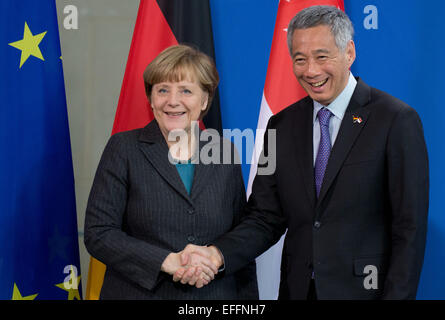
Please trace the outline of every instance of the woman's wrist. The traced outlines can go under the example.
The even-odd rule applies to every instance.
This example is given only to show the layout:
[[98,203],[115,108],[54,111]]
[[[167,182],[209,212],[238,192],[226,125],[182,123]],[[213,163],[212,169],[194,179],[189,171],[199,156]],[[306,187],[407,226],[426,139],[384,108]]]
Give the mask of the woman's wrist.
[[169,274],[173,274],[177,269],[179,266],[180,261],[177,253],[172,252],[170,253],[169,253],[163,262],[161,266],[161,271]]

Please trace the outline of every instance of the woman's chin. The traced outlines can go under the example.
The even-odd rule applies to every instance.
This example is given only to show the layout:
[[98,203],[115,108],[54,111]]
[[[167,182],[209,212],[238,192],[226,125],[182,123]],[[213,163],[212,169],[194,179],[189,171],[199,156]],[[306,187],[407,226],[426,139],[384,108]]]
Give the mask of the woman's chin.
[[183,126],[175,126],[167,127],[165,131],[163,132],[166,132],[167,140],[171,142],[177,142],[179,138],[180,139],[187,138],[190,131],[190,126],[184,126],[186,125]]
[[199,124],[197,120],[195,121],[178,123],[167,126],[167,129],[169,133],[172,132],[177,133],[182,131],[189,132],[192,130],[190,129],[195,127],[195,126],[199,127]]
[[169,133],[179,134],[183,132],[190,132],[190,126],[186,126],[185,125],[181,126],[174,126],[170,127],[167,129]]

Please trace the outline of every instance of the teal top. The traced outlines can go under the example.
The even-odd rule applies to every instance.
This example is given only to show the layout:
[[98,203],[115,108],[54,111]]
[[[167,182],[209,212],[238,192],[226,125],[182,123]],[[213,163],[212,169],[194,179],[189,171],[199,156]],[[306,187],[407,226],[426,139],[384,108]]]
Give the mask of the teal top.
[[177,169],[183,183],[189,195],[190,195],[193,182],[194,172],[194,164],[192,164],[190,160],[188,162],[184,163],[178,163],[175,165]]

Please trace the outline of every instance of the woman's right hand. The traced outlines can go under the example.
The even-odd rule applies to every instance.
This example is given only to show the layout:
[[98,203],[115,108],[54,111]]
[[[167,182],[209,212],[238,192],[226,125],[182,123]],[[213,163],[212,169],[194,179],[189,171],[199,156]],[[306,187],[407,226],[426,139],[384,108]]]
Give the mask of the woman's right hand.
[[173,279],[175,282],[181,280],[181,283],[196,286],[198,289],[208,284],[212,279],[213,281],[215,275],[218,271],[216,267],[209,259],[198,254],[190,254],[188,260],[185,264],[181,260],[180,253],[170,253],[166,258],[161,266],[161,271],[165,272],[171,275],[178,274],[182,275],[187,274],[187,279],[191,279],[185,283],[181,278],[175,278]]

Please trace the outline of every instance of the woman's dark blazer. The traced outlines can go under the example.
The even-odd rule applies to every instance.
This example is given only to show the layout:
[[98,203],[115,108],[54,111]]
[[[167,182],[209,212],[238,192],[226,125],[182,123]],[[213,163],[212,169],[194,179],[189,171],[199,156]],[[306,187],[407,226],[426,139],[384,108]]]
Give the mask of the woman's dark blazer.
[[[115,134],[110,139],[104,151],[98,167],[88,201],[85,223],[85,244],[90,254],[107,266],[100,297],[102,299],[258,299],[258,295],[255,262],[233,275],[221,275],[207,285],[200,289],[172,281],[172,276],[160,271],[162,263],[169,253],[181,251],[187,244],[206,245],[239,223],[246,200],[241,168],[239,164],[205,164],[201,161],[195,165],[194,178],[190,196],[187,192],[174,164],[168,161],[168,147],[156,121],[154,120],[144,128]],[[224,140],[217,136],[212,136],[205,142],[200,142],[199,147],[200,153],[209,155]],[[235,150],[230,143],[230,150]]]

